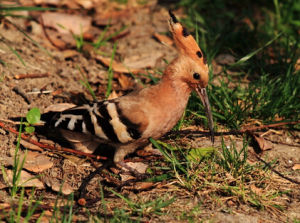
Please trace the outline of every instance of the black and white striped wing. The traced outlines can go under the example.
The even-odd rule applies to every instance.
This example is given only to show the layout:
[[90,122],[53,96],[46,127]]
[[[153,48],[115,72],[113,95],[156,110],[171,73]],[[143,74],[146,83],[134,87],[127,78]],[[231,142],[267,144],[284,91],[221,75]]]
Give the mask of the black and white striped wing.
[[88,134],[94,135],[103,140],[108,142],[119,143],[128,143],[141,137],[141,134],[139,130],[139,125],[135,124],[125,117],[123,115],[118,105],[118,102],[111,100],[113,101],[103,101],[89,105],[85,105],[69,109],[62,112],[50,112],[42,115],[42,120],[46,122],[46,124],[52,127]]

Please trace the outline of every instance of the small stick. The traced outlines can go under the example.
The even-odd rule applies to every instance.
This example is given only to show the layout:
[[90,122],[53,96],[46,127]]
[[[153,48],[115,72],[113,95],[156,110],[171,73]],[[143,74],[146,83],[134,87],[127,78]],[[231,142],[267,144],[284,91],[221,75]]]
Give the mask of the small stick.
[[52,90],[39,90],[37,91],[29,92],[25,93],[28,95],[33,94],[49,94],[53,92]]
[[16,87],[13,88],[13,91],[18,94],[25,100],[27,104],[31,104],[31,100],[28,98],[26,94],[23,90],[16,86]]
[[35,73],[31,74],[19,74],[14,76],[15,79],[19,79],[32,78],[39,78],[48,77],[49,75],[49,73]]
[[267,162],[261,158],[259,156],[255,155],[258,160],[262,162],[272,171],[281,177],[293,183],[300,185],[300,182],[298,181],[283,175],[283,174],[276,170]]
[[277,127],[285,125],[297,124],[300,123],[300,120],[296,121],[286,122],[283,122],[277,123],[265,125],[253,127],[246,128],[238,131],[238,132],[242,133],[255,131],[267,128]]
[[54,43],[56,42],[52,40],[46,31],[46,26],[45,28],[44,22],[41,16],[39,20],[39,21],[42,27],[43,32],[45,36],[52,45],[60,50],[62,50],[66,47],[65,46],[57,44],[58,43]]
[[[285,125],[292,125],[300,123],[300,120],[296,120],[298,121],[284,122],[271,124],[259,126],[251,127],[240,130],[233,130],[229,131],[215,132],[215,135],[232,135],[241,134],[249,132],[253,132],[255,131],[264,129],[269,128],[274,128],[279,127]],[[198,134],[209,135],[210,133],[206,131],[202,131],[184,130],[181,130],[177,131],[171,131],[166,135],[175,134]]]
[[[93,158],[99,160],[107,160],[107,157],[99,156],[75,150],[63,147],[59,148],[49,145],[40,143],[34,140],[22,133],[21,136],[21,138],[33,144],[42,148],[43,148],[56,151],[62,151],[67,152],[78,155]],[[0,122],[0,127],[1,127],[6,130],[15,134],[19,134],[20,133],[16,130],[10,127],[6,126],[5,125],[4,123]]]

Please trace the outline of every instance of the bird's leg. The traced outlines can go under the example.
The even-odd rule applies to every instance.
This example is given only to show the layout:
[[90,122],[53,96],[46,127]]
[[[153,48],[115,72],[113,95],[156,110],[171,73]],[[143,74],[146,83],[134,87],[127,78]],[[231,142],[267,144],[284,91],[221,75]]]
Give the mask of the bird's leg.
[[131,144],[127,145],[126,145],[118,147],[115,152],[114,159],[114,163],[121,169],[125,169],[132,173],[138,180],[141,180],[145,178],[146,174],[139,173],[136,169],[131,167],[124,162],[124,160],[125,156],[129,154],[134,152],[136,149],[137,148],[133,145],[129,145]]
[[110,168],[108,167],[114,166],[114,163],[110,160],[106,160],[108,161],[104,162],[102,166],[98,167],[95,171],[91,173],[84,179],[83,180],[76,194],[77,194],[77,200],[81,199],[79,198],[84,198],[86,193],[86,188],[88,184],[97,174],[102,173],[100,172],[104,169]]

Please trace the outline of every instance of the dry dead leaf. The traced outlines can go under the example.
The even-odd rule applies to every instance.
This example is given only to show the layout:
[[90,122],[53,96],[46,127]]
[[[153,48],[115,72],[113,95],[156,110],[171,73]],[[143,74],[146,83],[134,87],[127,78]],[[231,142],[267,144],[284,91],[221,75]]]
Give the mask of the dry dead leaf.
[[130,180],[132,180],[136,178],[131,175],[125,174],[120,174],[121,180],[123,182]]
[[122,89],[124,90],[129,89],[132,84],[131,79],[127,76],[124,74],[120,73],[118,77],[118,81],[120,84]]
[[[118,73],[133,73],[135,74],[141,72],[141,70],[140,69],[136,69],[128,67],[127,66],[122,64],[115,61],[112,62],[112,67],[113,71],[117,72]],[[96,55],[95,58],[96,59],[103,63],[105,66],[109,67],[111,62],[111,58],[107,58],[99,55]]]
[[62,192],[62,194],[67,195],[71,194],[73,192],[73,188],[67,183],[65,181],[62,185],[60,182],[56,181],[52,182],[51,186],[52,190],[58,192]]
[[261,150],[261,151],[265,151],[271,149],[272,149],[272,145],[267,141],[263,138],[262,137],[253,135],[255,140],[258,144],[258,145]]
[[155,184],[152,182],[136,182],[134,185],[134,189],[137,190],[145,190],[150,188]]
[[159,34],[160,33],[155,33],[154,36],[158,41],[164,44],[170,46],[174,44],[172,43],[174,43],[172,39],[165,35]]
[[[32,175],[24,170],[22,170],[20,176],[20,181],[18,182],[18,186],[23,187],[35,187],[39,189],[44,189],[44,185],[40,180],[35,177],[37,176]],[[13,173],[13,171],[11,170],[5,170],[6,172],[8,185],[6,184],[7,187],[12,185]]]
[[75,56],[78,56],[79,54],[79,52],[74,50],[66,49],[68,50],[64,50],[63,53],[62,51],[64,59],[71,58]]
[[[42,154],[37,152],[27,151],[27,153],[23,168],[33,172],[38,173],[50,168],[53,166],[53,162],[50,161],[50,158]],[[14,163],[14,158],[12,157],[8,157],[6,160],[6,164],[9,165],[13,165]],[[22,161],[24,159],[25,155],[25,153],[20,153],[19,159]]]
[[115,92],[117,91],[112,91],[110,95],[109,95],[107,99],[110,100],[115,99],[113,98],[118,98],[119,97],[117,93]]
[[124,62],[125,66],[130,68],[131,69],[135,69],[152,68],[156,66],[157,60],[163,57],[163,53],[159,51],[153,51],[149,52],[143,52],[142,54],[129,56],[124,59]]
[[129,21],[133,14],[134,15],[137,10],[148,9],[155,6],[157,4],[157,0],[148,0],[146,1],[142,4],[140,4],[139,0],[131,0],[124,4],[120,4],[116,1],[97,1],[95,4],[94,8],[96,12],[94,18],[93,16],[94,22],[98,25],[102,25],[115,24],[120,21]]
[[294,164],[292,168],[294,170],[300,170],[300,164]]
[[42,149],[38,146],[26,141],[22,139],[21,138],[20,144],[26,148],[31,150],[43,152],[44,150]]
[[46,27],[50,27],[55,29],[59,32],[63,34],[69,34],[70,32],[77,35],[80,35],[88,31],[91,27],[91,23],[92,19],[91,18],[87,16],[83,16],[72,14],[63,13],[55,12],[46,12],[41,15],[43,22]]
[[[148,168],[148,165],[141,162],[127,162],[126,165],[130,168],[136,171],[141,174],[144,174],[145,173],[147,168]],[[122,169],[126,171],[127,170],[126,167],[122,167]]]
[[49,106],[46,109],[45,107],[44,113],[51,112],[61,112],[67,109],[68,109],[72,108],[76,106],[75,104],[67,103],[60,103],[56,104],[53,104]]
[[216,59],[215,59],[218,64],[227,65],[233,64],[234,63],[236,59],[232,55],[228,54],[221,54],[219,55],[218,55]]
[[71,194],[74,191],[72,187],[66,182],[61,182],[56,179],[57,178],[50,177],[48,176],[43,179],[45,184],[49,187],[51,187],[52,190],[56,192],[62,192],[62,194],[67,195]]

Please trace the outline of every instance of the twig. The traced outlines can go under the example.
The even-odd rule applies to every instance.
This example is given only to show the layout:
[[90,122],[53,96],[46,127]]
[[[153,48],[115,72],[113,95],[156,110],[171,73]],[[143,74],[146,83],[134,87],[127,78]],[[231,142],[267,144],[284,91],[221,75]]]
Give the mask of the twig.
[[[34,140],[22,133],[21,136],[21,138],[33,144],[42,148],[48,149],[50,150],[67,152],[78,155],[93,158],[99,160],[107,160],[107,157],[99,156],[75,150],[69,148],[61,147],[57,147],[45,144],[40,143]],[[20,133],[16,130],[12,128],[5,125],[4,123],[0,122],[0,127],[1,127],[6,130],[15,134],[19,134]]]
[[37,90],[39,91],[27,92],[26,94],[30,95],[31,94],[49,94],[53,92],[52,90]]
[[285,145],[293,147],[300,147],[300,145],[297,145],[289,143],[281,142],[273,140],[266,138],[264,139],[273,143]]
[[49,73],[34,73],[30,74],[19,74],[14,76],[15,79],[19,79],[32,78],[39,78],[48,77],[49,75]]
[[292,125],[300,123],[300,120],[297,121],[285,122],[283,122],[277,123],[265,125],[252,127],[246,128],[238,131],[241,133],[250,132],[251,132],[263,129],[270,128],[279,127],[285,125]]
[[52,45],[60,50],[61,50],[65,49],[65,45],[63,46],[62,46],[58,44],[50,38],[50,37],[46,31],[46,26],[45,28],[44,22],[41,16],[39,20],[39,21],[42,27],[43,32],[45,36]]
[[283,175],[283,174],[276,170],[267,162],[261,158],[259,156],[255,155],[258,160],[262,162],[272,171],[281,177],[293,183],[300,185],[300,182],[298,181]]
[[[217,136],[224,135],[236,135],[245,133],[249,132],[253,132],[258,130],[262,130],[262,129],[279,127],[285,125],[290,125],[299,124],[300,122],[300,120],[297,121],[285,122],[270,124],[266,125],[258,126],[251,127],[240,130],[235,130],[219,132],[215,132],[216,137]],[[166,135],[168,136],[172,134],[200,134],[209,136],[210,134],[210,133],[206,131],[202,131],[184,130],[181,130],[177,131],[171,131]]]
[[31,104],[31,100],[28,98],[26,94],[23,90],[16,86],[16,87],[13,88],[13,91],[21,96],[26,102],[26,103]]

